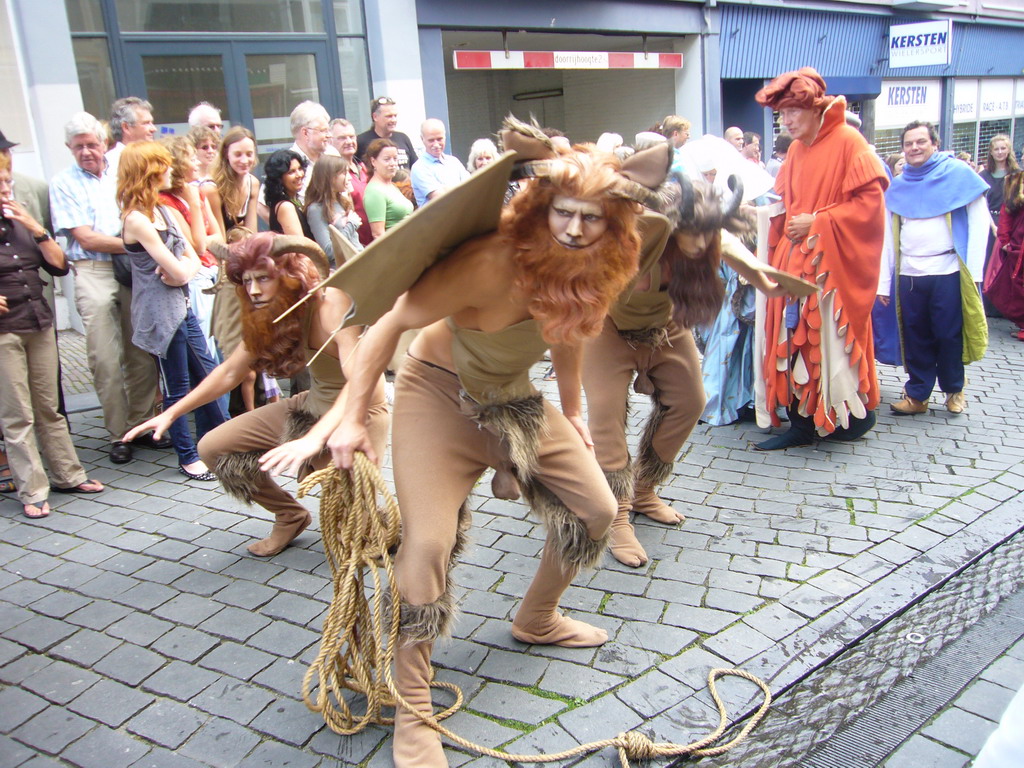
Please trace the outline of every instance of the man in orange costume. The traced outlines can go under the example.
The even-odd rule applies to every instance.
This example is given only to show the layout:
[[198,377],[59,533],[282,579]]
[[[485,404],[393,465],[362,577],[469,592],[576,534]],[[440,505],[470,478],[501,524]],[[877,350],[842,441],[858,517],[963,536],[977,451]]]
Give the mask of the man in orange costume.
[[819,292],[794,304],[783,297],[767,299],[765,336],[766,405],[775,426],[779,426],[778,405],[789,408],[790,430],[757,445],[762,451],[812,444],[815,434],[845,441],[861,437],[874,426],[879,390],[875,369],[870,315],[878,285],[885,216],[883,192],[888,184],[884,169],[863,137],[845,122],[846,98],[825,96],[825,82],[815,70],[807,67],[779,76],[755,96],[758,103],[781,112],[781,122],[795,139],[778,175],[775,190],[783,199],[786,213],[773,219],[769,242],[771,265],[819,285]]

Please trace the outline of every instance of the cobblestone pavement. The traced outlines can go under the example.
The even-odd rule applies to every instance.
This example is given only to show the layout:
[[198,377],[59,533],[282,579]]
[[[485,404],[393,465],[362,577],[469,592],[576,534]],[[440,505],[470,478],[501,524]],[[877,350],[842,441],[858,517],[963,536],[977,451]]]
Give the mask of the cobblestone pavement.
[[[886,403],[898,398],[901,384],[895,369],[881,369],[883,402],[877,428],[867,440],[762,454],[749,447],[764,434],[751,425],[697,429],[664,492],[689,518],[679,529],[641,521],[636,526],[652,562],[634,571],[607,558],[602,568],[580,575],[562,603],[570,614],[606,628],[611,640],[599,650],[524,647],[510,637],[508,621],[533,572],[544,535],[521,504],[474,496],[473,544],[455,572],[463,595],[455,637],[435,650],[438,677],[462,685],[467,707],[447,722],[465,738],[518,751],[555,750],[637,727],[656,739],[685,742],[703,735],[718,721],[704,682],[710,667],[740,666],[781,689],[977,554],[1022,526],[1024,471],[1020,372],[1023,346],[1009,337],[1009,323],[993,321],[990,355],[969,370],[968,411],[955,418],[940,407],[919,417],[892,417]],[[13,497],[0,504],[0,766],[289,766],[391,765],[388,730],[374,726],[356,737],[338,737],[302,704],[298,693],[305,666],[315,655],[322,617],[333,592],[319,534],[313,528],[282,554],[266,561],[248,557],[243,545],[268,530],[268,515],[227,498],[215,484],[183,484],[171,452],[138,451],[133,463],[116,467],[108,461],[98,411],[71,416],[77,446],[91,476],[109,484],[105,493],[88,497],[53,494],[55,513],[45,521],[26,521]],[[719,687],[732,713],[755,701],[750,684],[729,678]],[[607,750],[579,762],[590,767],[618,764]],[[648,407],[638,398],[631,423],[634,434]],[[453,767],[472,758],[449,749]],[[503,765],[481,758],[474,765]]]

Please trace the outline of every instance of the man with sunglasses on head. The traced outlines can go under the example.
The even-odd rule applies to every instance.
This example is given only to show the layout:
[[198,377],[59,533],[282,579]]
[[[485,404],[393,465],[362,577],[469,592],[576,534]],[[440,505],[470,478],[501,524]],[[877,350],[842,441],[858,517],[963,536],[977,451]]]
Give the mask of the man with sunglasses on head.
[[363,158],[370,143],[379,138],[387,139],[393,142],[398,150],[398,164],[401,169],[410,170],[418,158],[410,138],[407,134],[397,131],[398,110],[395,100],[389,97],[383,96],[371,100],[371,118],[373,123],[372,127],[357,137],[357,157]]

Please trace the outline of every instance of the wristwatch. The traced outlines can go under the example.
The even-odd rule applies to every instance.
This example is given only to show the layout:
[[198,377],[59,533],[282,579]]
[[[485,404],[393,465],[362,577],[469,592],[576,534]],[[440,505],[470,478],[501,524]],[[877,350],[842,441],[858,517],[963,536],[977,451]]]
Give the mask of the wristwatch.
[[32,237],[37,244],[40,244],[49,240],[52,240],[52,237],[48,231],[44,230],[44,232],[40,235]]

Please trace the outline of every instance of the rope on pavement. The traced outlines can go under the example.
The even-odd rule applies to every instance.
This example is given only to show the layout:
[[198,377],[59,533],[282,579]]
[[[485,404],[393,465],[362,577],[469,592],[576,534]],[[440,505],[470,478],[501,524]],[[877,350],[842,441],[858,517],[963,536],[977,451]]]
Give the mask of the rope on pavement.
[[[457,712],[464,698],[457,685],[433,681],[432,687],[446,689],[455,696],[455,703],[440,713],[424,714],[405,701],[396,689],[390,669],[399,634],[399,612],[386,607],[400,605],[391,553],[398,544],[400,523],[398,506],[377,468],[361,453],[356,453],[353,471],[340,473],[331,467],[312,473],[300,482],[298,494],[300,498],[318,485],[322,486],[320,514],[323,540],[333,577],[334,595],[324,621],[320,651],[305,674],[302,686],[303,699],[309,709],[321,713],[329,728],[342,735],[353,735],[372,723],[391,725],[394,719],[384,715],[383,708],[401,706],[450,741],[472,752],[511,762],[541,763],[562,761],[610,747],[616,748],[622,768],[629,768],[631,761],[663,757],[720,755],[740,743],[763,718],[773,699],[768,685],[753,675],[740,669],[711,669],[707,683],[720,717],[718,726],[706,737],[685,745],[653,741],[635,730],[552,754],[520,755],[484,747],[456,735],[438,722]],[[733,739],[717,745],[729,724],[726,708],[717,691],[716,681],[722,676],[736,676],[756,684],[764,694],[763,703]],[[345,697],[348,691],[365,697],[365,712],[354,714]],[[380,570],[386,574],[387,586],[382,586]],[[366,574],[370,574],[372,590],[367,590]]]

